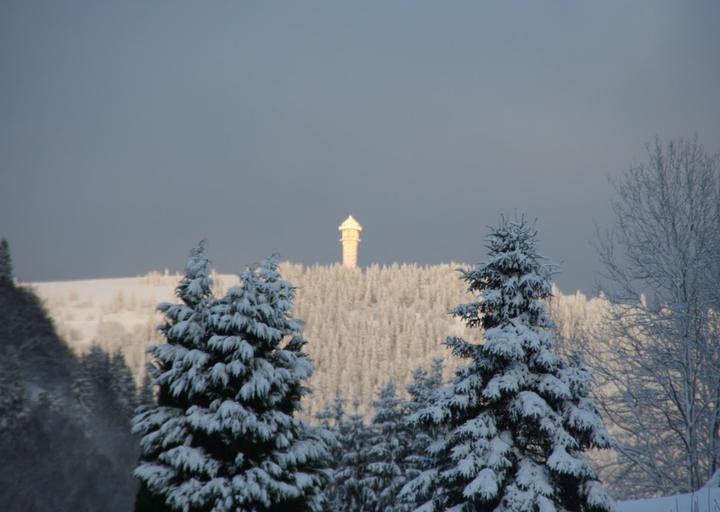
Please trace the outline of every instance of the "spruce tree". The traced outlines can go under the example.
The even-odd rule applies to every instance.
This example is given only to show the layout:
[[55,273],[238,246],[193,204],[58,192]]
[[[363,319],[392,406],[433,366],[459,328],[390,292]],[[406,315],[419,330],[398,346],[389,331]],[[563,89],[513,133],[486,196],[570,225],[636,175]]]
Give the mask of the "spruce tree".
[[[141,458],[134,474],[142,482],[136,501],[136,511],[207,510],[201,497],[193,493],[198,485],[212,478],[206,465],[208,458],[198,443],[198,439],[189,423],[187,413],[192,406],[198,404],[207,405],[211,399],[207,393],[206,369],[209,357],[206,351],[210,332],[208,328],[209,308],[214,300],[205,243],[201,242],[191,253],[186,266],[186,272],[175,291],[181,304],[162,303],[157,308],[166,317],[161,331],[167,342],[163,344],[151,346],[148,351],[154,359],[147,371],[158,389],[157,405],[140,407],[133,421],[133,431],[141,435]],[[195,477],[199,471],[204,480],[199,480]]]
[[302,383],[312,374],[313,364],[301,348],[306,343],[300,333],[302,324],[290,316],[295,290],[289,283],[281,279],[275,258],[269,258],[240,274],[241,285],[230,289],[222,300],[212,299],[204,247],[191,257],[186,278],[178,289],[184,305],[162,307],[170,320],[164,330],[168,343],[153,350],[158,366],[154,381],[159,388],[158,405],[139,414],[135,421],[136,430],[144,435],[142,443],[145,459],[136,471],[151,497],[160,495],[173,511],[229,511],[320,510],[323,503],[324,462],[328,455],[324,430],[310,427],[293,415],[301,409],[300,400],[308,390]]
[[117,401],[115,397],[110,396],[112,385],[112,376],[110,368],[110,357],[98,344],[93,344],[88,352],[81,357],[73,379],[72,387],[74,396],[80,408],[80,418],[87,419],[87,411],[100,409],[107,410]]
[[207,375],[216,398],[206,406],[194,406],[188,413],[193,428],[206,440],[207,452],[218,466],[209,495],[219,510],[320,510],[324,502],[322,490],[327,473],[325,466],[329,454],[326,444],[328,437],[324,429],[311,427],[294,416],[301,410],[300,400],[309,390],[303,383],[314,372],[314,365],[302,348],[306,342],[301,333],[303,323],[291,317],[295,288],[281,277],[276,257],[270,257],[240,274],[241,285],[230,289],[224,298],[212,308],[212,326],[216,334],[209,339],[208,347],[214,363]]
[[324,429],[332,435],[332,438],[328,439],[327,444],[329,455],[327,463],[329,471],[329,480],[325,490],[326,506],[325,510],[342,510],[342,506],[339,499],[340,491],[336,478],[338,471],[342,469],[342,459],[344,452],[344,446],[342,432],[344,432],[343,426],[346,420],[345,409],[345,400],[340,392],[336,390],[336,394],[332,402],[326,404],[319,412],[315,414],[315,418]]
[[138,391],[134,378],[130,369],[127,365],[126,360],[122,352],[118,349],[111,355],[109,360],[110,382],[110,389],[115,396],[116,400],[126,418],[131,418],[137,406],[140,405]]
[[4,237],[0,241],[0,285],[7,285],[11,286],[14,285],[14,279],[12,261],[8,242]]
[[409,397],[406,403],[406,406],[412,414],[430,404],[434,395],[441,387],[443,383],[442,377],[444,362],[442,358],[434,358],[429,371],[421,367],[416,368],[412,373],[412,382],[405,387]]
[[373,499],[372,510],[379,512],[404,512],[409,508],[396,502],[396,496],[406,481],[406,459],[411,451],[415,435],[405,424],[406,403],[397,396],[395,383],[391,381],[379,390],[378,399],[372,402],[375,412],[371,425],[372,434],[365,458],[369,460],[366,477],[362,481],[371,493]]
[[456,356],[470,360],[458,369],[451,384],[434,399],[434,403],[413,415],[410,419],[420,425],[448,425],[448,430],[429,446],[432,466],[404,487],[403,495],[409,502],[422,503],[418,510],[433,511],[441,510],[514,512],[518,511],[605,512],[613,510],[614,505],[599,483],[596,474],[582,453],[589,448],[606,448],[610,446],[610,438],[589,395],[591,376],[587,369],[564,360],[553,351],[553,334],[543,301],[550,295],[550,268],[542,263],[536,248],[536,232],[524,217],[513,221],[504,220],[487,237],[490,260],[462,273],[470,293],[477,294],[477,301],[455,307],[452,313],[470,326],[484,328],[484,343],[475,343],[451,336],[446,342]]
[[325,428],[330,429],[337,430],[345,417],[345,400],[339,390],[331,403],[326,403],[324,407],[319,412],[315,414],[315,417]]
[[[405,484],[412,481],[425,471],[431,469],[433,462],[432,458],[428,453],[429,446],[440,434],[446,426],[426,422],[421,428],[411,422],[407,421],[407,417],[412,415],[430,406],[443,384],[443,369],[444,363],[441,358],[433,358],[430,371],[421,367],[415,369],[412,373],[412,382],[406,386],[408,397],[404,405],[406,416],[404,427],[411,437],[411,441],[403,465],[404,474],[403,479]],[[416,493],[412,499],[401,492],[396,495],[396,506],[403,510],[412,510],[426,501],[427,490]]]
[[342,512],[367,512],[375,510],[376,496],[368,481],[371,456],[369,449],[372,443],[372,431],[365,423],[362,416],[359,412],[359,401],[355,400],[353,404],[354,411],[339,423],[337,433],[341,447],[341,452],[337,467],[333,474],[333,480],[330,493],[332,498],[331,510]]

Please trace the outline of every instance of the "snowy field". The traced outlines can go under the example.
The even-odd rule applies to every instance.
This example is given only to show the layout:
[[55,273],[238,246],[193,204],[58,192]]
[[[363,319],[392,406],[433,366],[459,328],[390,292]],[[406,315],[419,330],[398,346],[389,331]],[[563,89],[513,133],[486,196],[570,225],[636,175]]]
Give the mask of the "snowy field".
[[720,512],[720,471],[718,471],[710,481],[701,489],[694,493],[650,499],[638,500],[632,500],[618,503],[617,512]]

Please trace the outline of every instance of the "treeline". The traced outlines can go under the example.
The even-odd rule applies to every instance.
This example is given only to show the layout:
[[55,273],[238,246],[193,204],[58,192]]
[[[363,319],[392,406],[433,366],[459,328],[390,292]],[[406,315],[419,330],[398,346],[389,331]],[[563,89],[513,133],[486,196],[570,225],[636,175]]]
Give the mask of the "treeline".
[[[479,341],[483,335],[470,329],[447,313],[457,303],[468,298],[457,269],[468,269],[468,264],[454,263],[427,265],[400,263],[389,265],[373,265],[352,271],[339,265],[305,265],[281,261],[280,272],[297,288],[293,314],[304,323],[304,334],[308,340],[307,350],[319,369],[308,382],[315,392],[304,398],[305,416],[311,419],[339,389],[359,402],[359,409],[368,418],[372,411],[370,404],[379,388],[391,380],[397,382],[400,390],[410,381],[412,371],[418,367],[428,367],[434,358],[447,356],[441,342],[447,335],[456,335]],[[147,347],[161,340],[157,328],[162,319],[153,311],[158,300],[172,300],[171,288],[182,276],[154,274],[128,282],[128,287],[113,290],[111,302],[105,304],[91,303],[92,297],[70,288],[67,294],[72,298],[61,305],[57,296],[49,301],[49,309],[61,333],[67,334],[66,341],[77,353],[84,353],[92,343],[111,353],[121,350],[140,385],[147,361]],[[578,293],[569,295],[554,287],[549,303],[551,315],[560,327],[562,340],[601,321],[604,301]],[[88,340],[73,334],[76,325],[84,323],[90,309],[105,311]],[[238,282],[237,275],[213,273],[214,291],[219,296]],[[445,377],[449,376],[455,365],[454,360],[447,360]],[[159,298],[152,304],[145,298],[151,295]],[[43,286],[38,286],[38,293],[43,294]]]
[[[279,267],[284,277],[297,288],[293,314],[304,323],[303,332],[308,341],[307,349],[318,369],[308,382],[314,392],[304,398],[305,416],[311,419],[339,389],[359,403],[359,409],[368,419],[372,413],[370,404],[379,388],[391,380],[397,383],[402,394],[403,386],[410,382],[412,371],[418,367],[429,367],[434,358],[447,358],[441,341],[450,334],[480,341],[483,333],[475,332],[447,313],[456,303],[469,298],[457,270],[469,268],[466,264],[419,265],[410,263],[371,266],[351,271],[339,265],[306,265],[282,262]],[[156,328],[162,319],[148,306],[132,308],[135,291],[127,289],[115,292],[115,298],[123,291],[124,301],[113,300],[115,314],[106,314],[93,334],[93,342],[108,352],[122,351],[138,383],[142,382],[148,346],[162,340]],[[550,314],[559,326],[562,339],[573,337],[578,331],[601,321],[604,301],[597,298],[589,299],[581,293],[567,295],[555,287],[549,302]],[[212,273],[217,296],[239,281],[237,276]],[[142,284],[163,291],[182,277],[177,275],[159,276],[151,283]],[[64,333],[74,329],[62,319],[71,309],[53,315]],[[444,376],[450,376],[456,362],[448,359]],[[77,340],[67,339],[68,343],[80,353],[84,351]],[[128,327],[119,320],[131,315],[134,327]],[[172,300],[169,292],[152,292],[167,300]],[[82,309],[74,315],[80,317]]]

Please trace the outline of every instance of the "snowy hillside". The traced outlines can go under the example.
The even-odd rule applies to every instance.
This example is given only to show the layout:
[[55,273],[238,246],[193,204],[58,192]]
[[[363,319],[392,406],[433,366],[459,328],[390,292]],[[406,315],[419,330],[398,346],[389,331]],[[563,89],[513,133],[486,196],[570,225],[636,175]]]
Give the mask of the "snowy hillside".
[[[413,368],[429,365],[433,357],[447,355],[441,341],[449,334],[462,334],[465,328],[447,315],[447,310],[463,296],[463,288],[454,270],[458,265],[423,267],[408,265],[370,268],[363,272],[348,271],[336,265],[308,267],[286,263],[281,266],[282,274],[298,287],[295,316],[306,322],[305,333],[309,341],[308,350],[319,368],[310,382],[315,391],[306,401],[307,414],[313,414],[340,389],[345,395],[360,397],[364,411],[375,390],[391,378],[404,382]],[[174,301],[173,292],[180,275],[152,273],[142,277],[56,282],[30,283],[43,300],[60,333],[77,354],[85,353],[94,342],[112,352],[120,347],[139,381],[146,360],[145,348],[159,339],[156,327],[160,320],[154,309],[160,301]],[[238,282],[237,275],[214,274],[216,292],[220,294]]]
[[[448,310],[467,298],[457,272],[458,264],[423,266],[409,264],[382,266],[373,265],[361,271],[350,271],[337,265],[313,266],[285,263],[280,266],[284,277],[298,288],[294,315],[305,322],[305,335],[309,341],[307,348],[318,368],[310,383],[315,392],[306,399],[307,414],[314,413],[339,390],[345,395],[359,398],[363,412],[377,390],[390,379],[403,383],[408,381],[410,372],[418,366],[429,367],[433,357],[447,358],[448,352],[441,342],[450,334],[471,339],[478,333],[469,332],[463,324],[447,315]],[[139,380],[144,367],[146,347],[158,339],[156,328],[161,319],[153,310],[160,301],[174,301],[173,291],[181,276],[175,274],[150,273],[144,277],[30,283],[44,302],[59,331],[77,354],[85,353],[94,342],[109,351],[122,349],[130,366]],[[580,294],[565,296],[556,291],[557,299],[550,309],[561,327],[571,339],[573,326],[578,323],[588,323],[600,308],[597,299],[588,301]],[[237,275],[214,274],[216,292],[221,293],[238,282]],[[448,360],[447,375],[453,369],[453,362]]]

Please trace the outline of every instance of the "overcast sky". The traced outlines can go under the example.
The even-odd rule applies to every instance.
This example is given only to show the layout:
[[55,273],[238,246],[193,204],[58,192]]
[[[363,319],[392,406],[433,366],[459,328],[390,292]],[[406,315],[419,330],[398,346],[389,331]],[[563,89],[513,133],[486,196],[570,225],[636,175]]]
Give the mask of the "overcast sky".
[[364,226],[359,263],[482,261],[486,255],[482,238],[503,212],[525,211],[538,220],[543,254],[564,264],[556,282],[565,290],[592,291],[599,265],[592,244],[594,226],[611,223],[609,178],[644,159],[644,142],[696,134],[709,152],[720,151],[720,1],[703,1],[354,2],[3,1],[0,6],[0,235],[9,238],[18,278],[26,281],[137,275],[155,269],[181,269],[190,246],[203,237],[209,239],[212,258],[220,271],[232,273],[274,251],[293,262],[326,263],[340,260],[338,224],[351,212]]

